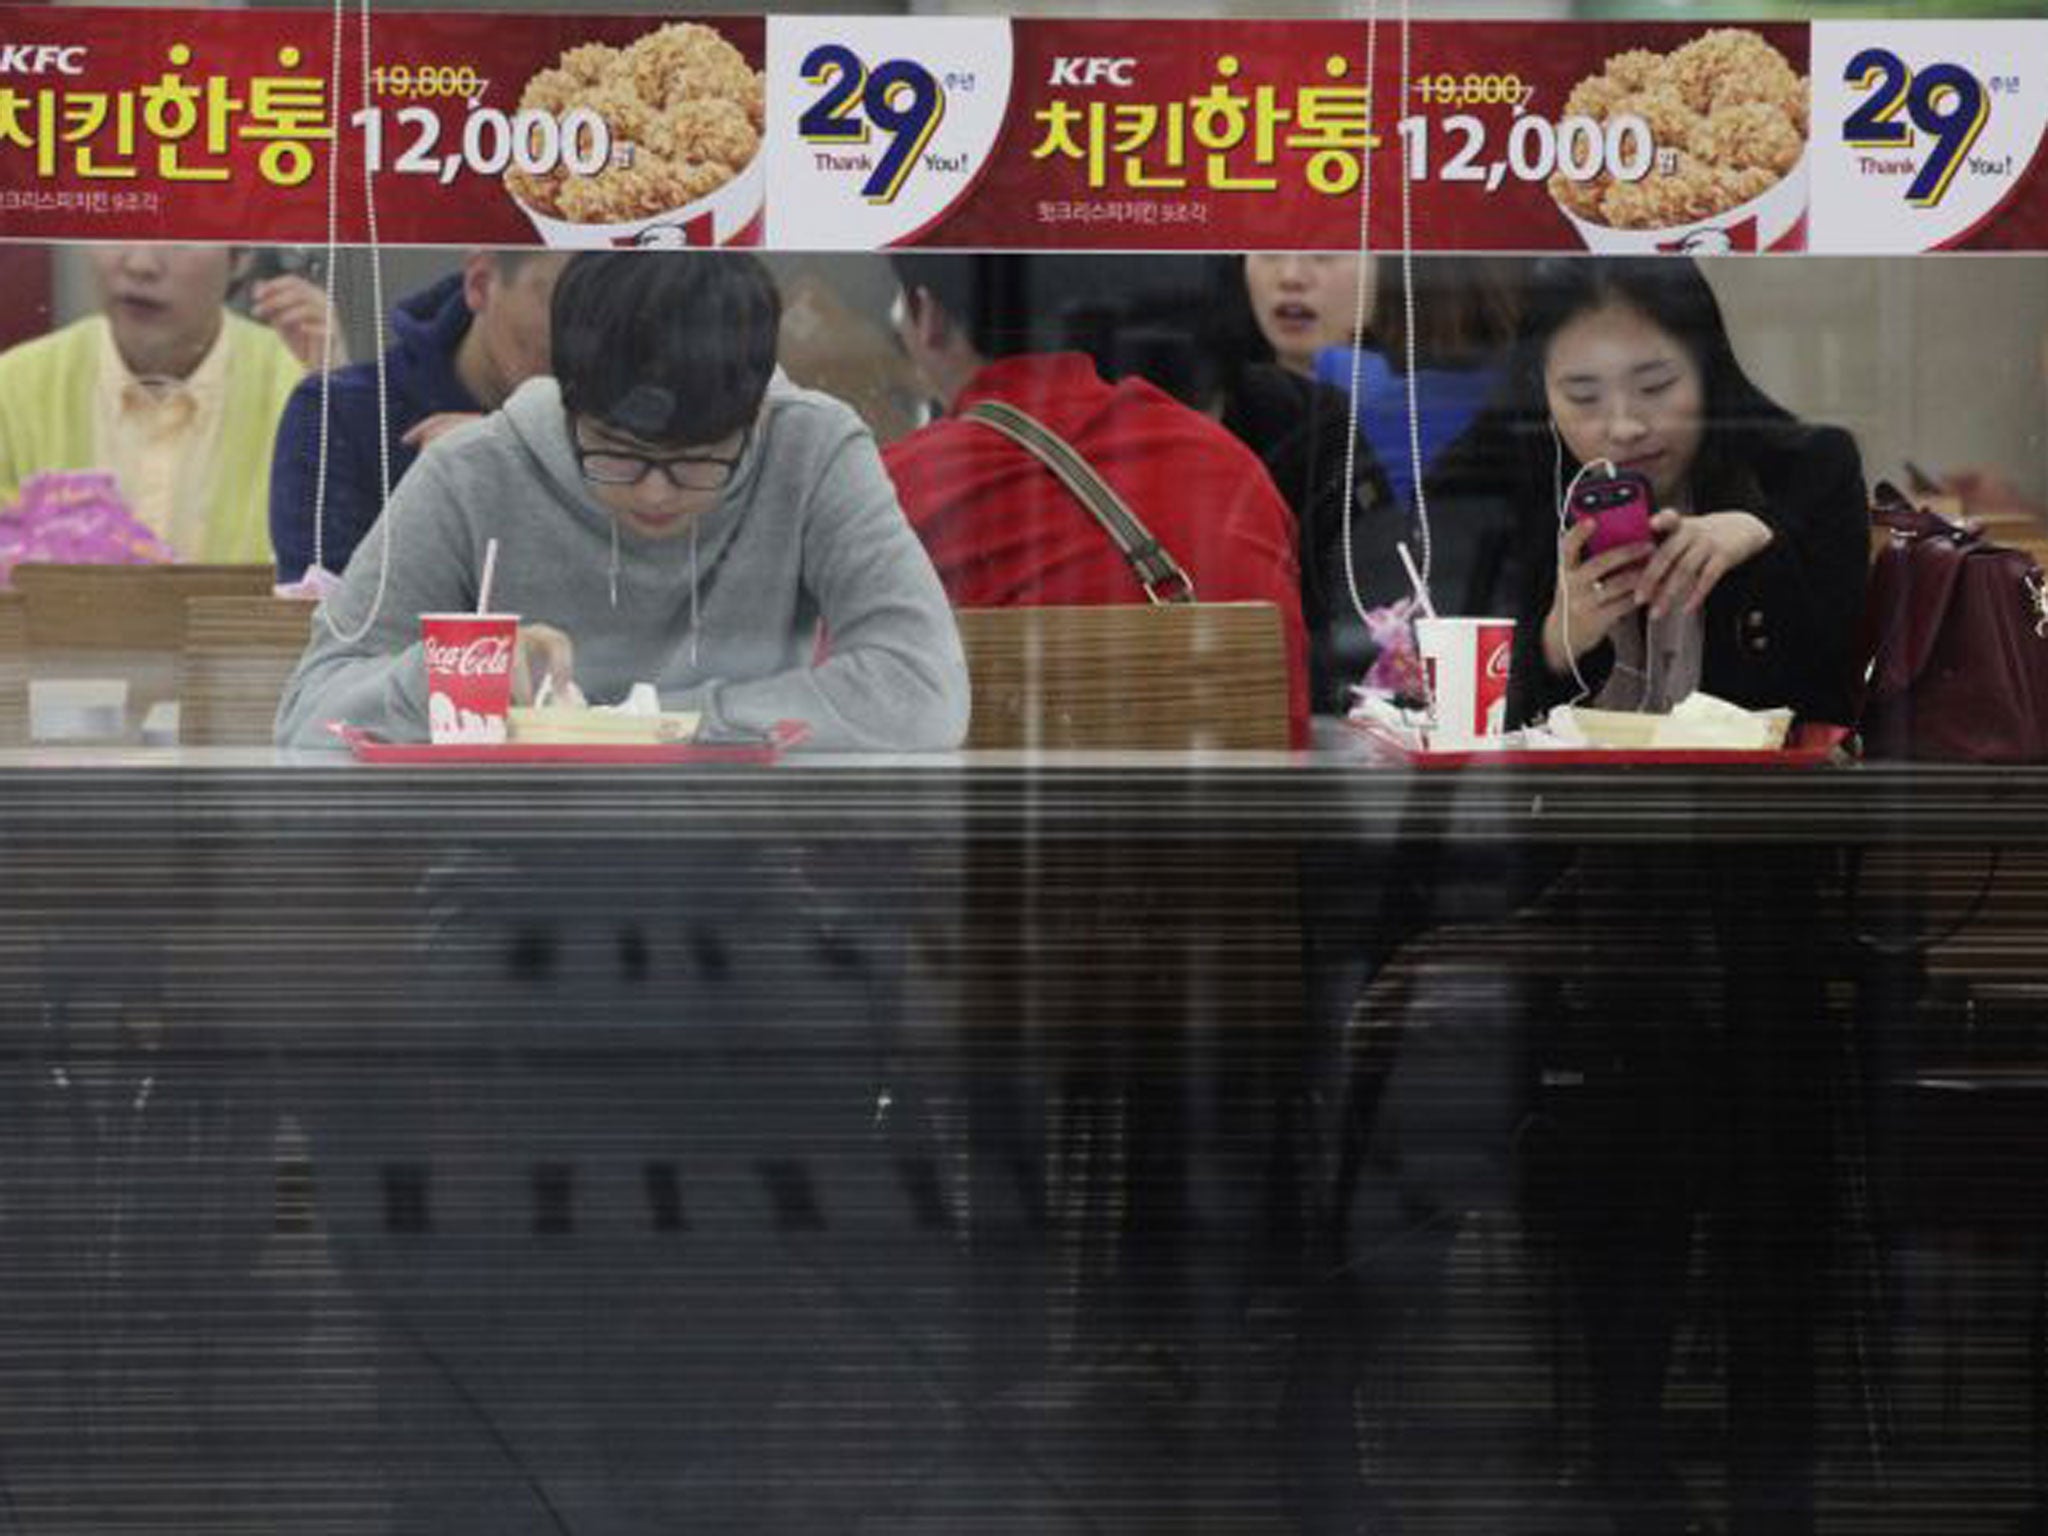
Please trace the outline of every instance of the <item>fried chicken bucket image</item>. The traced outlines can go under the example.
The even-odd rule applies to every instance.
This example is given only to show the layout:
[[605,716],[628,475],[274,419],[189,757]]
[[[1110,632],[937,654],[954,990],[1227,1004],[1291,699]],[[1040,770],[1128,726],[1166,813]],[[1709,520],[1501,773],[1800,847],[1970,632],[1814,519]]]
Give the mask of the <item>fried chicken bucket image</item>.
[[1634,181],[1617,180],[1605,173],[1584,182],[1553,174],[1548,189],[1587,248],[1598,252],[1717,251],[1803,248],[1808,197],[1806,157],[1808,82],[1767,39],[1748,29],[1724,28],[1707,32],[1667,54],[1637,48],[1608,58],[1603,73],[1583,79],[1572,91],[1560,116],[1585,116],[1600,124],[1631,114],[1647,124],[1656,153],[1647,174]]
[[609,129],[612,161],[595,175],[575,175],[559,168],[548,176],[513,170],[504,177],[508,191],[549,247],[688,246],[758,244],[765,179],[760,157],[764,108],[763,78],[731,43],[707,25],[672,22],[622,47],[590,42],[564,51],[555,66],[537,72],[524,86],[518,107],[564,114],[581,107],[600,115]]

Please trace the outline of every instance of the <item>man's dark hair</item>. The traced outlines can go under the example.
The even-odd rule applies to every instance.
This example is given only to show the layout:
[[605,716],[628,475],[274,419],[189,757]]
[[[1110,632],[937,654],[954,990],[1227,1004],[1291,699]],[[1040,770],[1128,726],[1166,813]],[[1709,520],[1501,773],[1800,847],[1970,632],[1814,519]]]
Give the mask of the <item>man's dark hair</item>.
[[754,420],[775,366],[781,300],[772,278],[759,259],[745,252],[587,252],[571,259],[554,290],[551,308],[552,363],[567,410],[644,441],[681,446],[715,444]]
[[1102,312],[1129,313],[1142,287],[1156,279],[1158,263],[1111,255],[989,253],[967,254],[910,252],[890,255],[895,278],[907,294],[926,289],[984,358],[994,359],[1029,353],[1086,348],[1086,338],[1099,326]]
[[1204,401],[1206,380],[1194,347],[1195,318],[1201,310],[1200,270],[1191,263],[1115,254],[990,254],[900,253],[889,258],[904,292],[928,291],[982,357],[993,359],[1031,353],[1077,351],[1089,354],[1106,380],[1137,374],[1191,404]]
[[[1396,373],[1407,370],[1407,323],[1411,313],[1416,321],[1415,347],[1417,368],[1451,370],[1488,368],[1502,359],[1517,336],[1523,278],[1528,268],[1524,258],[1475,255],[1377,258],[1375,314],[1368,319],[1370,338]],[[1408,273],[1411,268],[1418,302],[1411,307],[1405,300]]]
[[991,360],[1045,349],[1034,326],[1033,285],[1025,258],[1012,254],[892,253],[891,268],[907,296],[926,289],[979,353]]

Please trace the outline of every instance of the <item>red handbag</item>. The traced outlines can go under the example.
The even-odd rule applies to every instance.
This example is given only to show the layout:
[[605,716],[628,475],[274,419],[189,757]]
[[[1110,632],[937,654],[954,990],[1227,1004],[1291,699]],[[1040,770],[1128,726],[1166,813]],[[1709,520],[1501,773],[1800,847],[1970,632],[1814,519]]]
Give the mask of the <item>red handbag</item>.
[[1868,757],[1995,763],[2048,761],[2048,586],[2039,565],[2023,551],[1987,542],[1975,526],[1959,525],[1915,505],[1882,481],[1873,489],[1872,523],[1890,534],[1870,573],[1863,627],[1863,653],[1868,659],[1860,733]]

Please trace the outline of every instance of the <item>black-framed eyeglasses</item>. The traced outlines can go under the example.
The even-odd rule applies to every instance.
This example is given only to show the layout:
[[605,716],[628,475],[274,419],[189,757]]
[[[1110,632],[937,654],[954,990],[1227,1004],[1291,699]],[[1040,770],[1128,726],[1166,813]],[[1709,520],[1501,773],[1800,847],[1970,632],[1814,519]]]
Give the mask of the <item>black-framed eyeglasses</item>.
[[730,483],[746,453],[751,437],[751,426],[743,431],[738,446],[730,457],[700,454],[688,454],[658,457],[623,452],[608,448],[590,448],[572,434],[572,445],[581,475],[590,483],[622,487],[638,485],[651,472],[658,470],[680,491],[710,491],[722,489]]

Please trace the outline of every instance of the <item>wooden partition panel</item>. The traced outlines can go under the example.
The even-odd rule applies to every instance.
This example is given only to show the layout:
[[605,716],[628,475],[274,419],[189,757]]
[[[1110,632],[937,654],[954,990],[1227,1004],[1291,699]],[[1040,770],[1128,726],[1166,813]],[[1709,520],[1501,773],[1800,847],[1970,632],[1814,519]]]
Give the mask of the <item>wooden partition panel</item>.
[[138,566],[26,564],[16,568],[13,583],[25,602],[29,645],[33,652],[62,653],[82,651],[159,651],[173,657],[183,643],[185,603],[195,597],[268,596],[276,576],[267,565],[148,565]]
[[301,599],[264,597],[197,597],[187,604],[179,678],[181,705],[180,742],[189,745],[263,745],[272,741],[273,722],[282,690],[308,642],[315,604]]
[[22,600],[15,594],[0,591],[0,747],[26,744],[29,734],[25,632]]
[[267,595],[275,579],[271,566],[165,565],[140,566],[25,564],[14,569],[14,585],[22,600],[29,679],[54,684],[76,679],[113,679],[126,683],[125,728],[115,734],[131,740],[155,705],[175,699],[178,661],[184,638],[185,603],[196,596]]
[[972,682],[973,712],[967,745],[970,749],[1098,749],[1102,750],[1283,749],[1288,747],[1288,680],[1279,611],[1264,602],[1212,604],[976,609],[956,613]]

